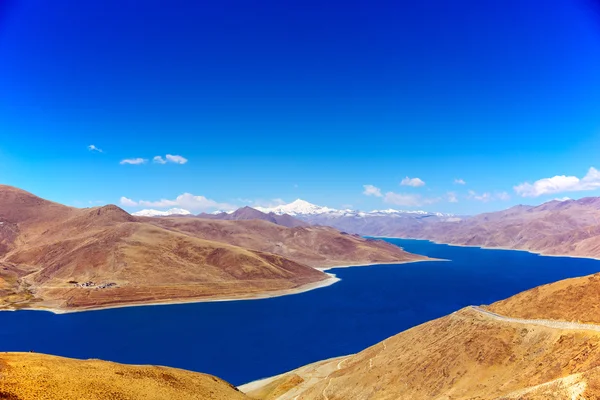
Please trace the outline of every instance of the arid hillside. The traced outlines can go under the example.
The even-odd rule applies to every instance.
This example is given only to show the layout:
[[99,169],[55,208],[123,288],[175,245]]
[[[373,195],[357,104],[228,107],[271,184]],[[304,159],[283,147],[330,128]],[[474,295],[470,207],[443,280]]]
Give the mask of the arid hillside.
[[145,221],[167,229],[187,234],[196,237],[230,244],[258,251],[277,254],[304,264],[320,268],[339,265],[346,265],[410,261],[427,258],[400,251],[398,247],[381,240],[371,240],[355,235],[346,234],[330,227],[314,226],[306,226],[290,228],[259,220],[245,220],[233,221],[207,220],[199,218],[147,218]]
[[97,360],[78,360],[32,353],[0,353],[0,399],[11,400],[37,399],[42,400],[96,400],[113,399],[126,400],[149,399],[162,400],[166,399],[181,400],[243,400],[249,398],[226,382],[213,376],[171,368],[151,366],[132,366]]
[[276,377],[242,386],[241,390],[256,399],[401,399],[600,399],[600,316],[597,305],[600,301],[600,276],[594,276],[565,280],[521,293],[485,308],[469,307],[444,317],[421,325],[389,338],[357,354],[316,363]]
[[77,209],[50,202],[18,189],[0,185],[0,308],[45,308],[67,310],[132,304],[226,298],[242,298],[289,293],[321,284],[331,277],[312,267],[377,262],[399,262],[423,259],[419,256],[409,254],[392,245],[344,234],[329,228],[289,228],[263,221],[214,221],[195,218],[138,218],[113,205],[87,209]]
[[388,226],[384,232],[379,232],[383,236],[390,236],[420,238],[453,244],[528,250],[537,253],[552,255],[566,255],[590,257],[600,257],[600,198],[590,197],[577,200],[551,201],[535,207],[520,205],[503,211],[481,214],[471,218],[459,219],[453,222],[441,221],[415,225],[396,224],[392,226]]

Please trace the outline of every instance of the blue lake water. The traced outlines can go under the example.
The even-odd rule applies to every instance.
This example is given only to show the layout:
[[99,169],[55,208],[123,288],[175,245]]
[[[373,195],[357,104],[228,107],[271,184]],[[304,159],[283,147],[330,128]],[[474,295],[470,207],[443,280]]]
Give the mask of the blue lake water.
[[357,352],[403,330],[471,304],[488,304],[526,289],[565,278],[600,272],[600,261],[584,259],[539,256],[525,252],[455,247],[416,240],[386,239],[410,251],[452,261],[448,262],[431,262],[336,269],[331,270],[343,280],[331,286],[300,294],[261,300],[124,308],[59,315],[34,311],[0,312],[0,351],[33,351],[78,358],[97,358],[125,363],[165,365],[214,374],[234,384],[239,384],[280,373],[317,360]]

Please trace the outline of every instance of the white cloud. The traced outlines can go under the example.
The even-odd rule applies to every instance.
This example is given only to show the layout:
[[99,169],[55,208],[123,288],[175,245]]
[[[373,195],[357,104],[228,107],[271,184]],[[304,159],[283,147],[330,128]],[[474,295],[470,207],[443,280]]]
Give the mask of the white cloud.
[[547,194],[553,194],[565,192],[584,191],[600,188],[600,172],[593,167],[590,167],[586,175],[581,179],[575,176],[567,176],[563,175],[540,179],[531,184],[527,182],[521,184],[514,187],[515,192],[522,197],[536,197]]
[[178,164],[186,164],[188,161],[188,159],[184,158],[185,157],[179,155],[175,155],[167,154],[166,157],[167,161]]
[[454,179],[454,184],[465,185],[466,183],[463,179],[457,178],[459,179]]
[[491,192],[486,192],[479,194],[473,190],[469,190],[466,198],[470,200],[474,200],[484,202],[488,202],[494,200],[498,200],[505,201],[510,200],[510,196],[506,191],[501,192],[489,193]]
[[92,144],[88,146],[87,147],[89,151],[93,151],[101,153],[103,153],[103,150]]
[[266,200],[257,200],[253,203],[252,207],[256,207],[271,208],[286,204],[287,204],[283,199],[279,198],[274,198],[276,199]]
[[571,198],[567,197],[564,197],[560,198],[555,198],[552,200],[562,202],[571,200]]
[[456,203],[458,202],[458,198],[456,192],[448,192],[446,193],[448,201],[448,202],[452,203]]
[[419,195],[415,194],[403,194],[391,192],[387,192],[384,197],[384,202],[391,204],[409,207],[416,207],[424,205],[436,203],[436,202],[440,201],[440,198],[423,198]]
[[511,197],[507,192],[503,191],[504,192],[499,192],[495,194],[495,195],[498,200],[506,201],[510,200]]
[[363,185],[364,191],[362,192],[364,195],[371,196],[382,197],[381,189],[378,188],[372,185]]
[[134,207],[138,205],[139,204],[135,201],[126,197],[121,197],[120,200],[120,204],[123,206],[130,207]]
[[157,164],[165,164],[169,162],[177,164],[186,164],[189,160],[184,157],[179,155],[175,155],[167,154],[164,159],[162,156],[157,156],[153,157],[153,162]]
[[201,211],[213,209],[228,210],[233,210],[237,208],[236,206],[226,203],[220,203],[213,200],[209,199],[204,196],[199,196],[188,193],[185,193],[178,196],[174,199],[163,199],[155,201],[141,200],[137,202],[122,196],[120,204],[128,206],[134,206],[158,208],[166,208],[177,207],[189,210],[194,210]]
[[478,194],[474,191],[469,189],[467,199],[480,201],[485,202],[489,202],[492,198],[491,194],[489,192],[485,192],[481,194]]
[[133,158],[131,159],[125,159],[120,162],[121,165],[129,164],[132,165],[138,165],[143,164],[147,162],[147,160],[142,158]]
[[416,187],[420,187],[425,185],[425,182],[419,178],[409,178],[407,175],[400,183],[400,185],[407,186]]

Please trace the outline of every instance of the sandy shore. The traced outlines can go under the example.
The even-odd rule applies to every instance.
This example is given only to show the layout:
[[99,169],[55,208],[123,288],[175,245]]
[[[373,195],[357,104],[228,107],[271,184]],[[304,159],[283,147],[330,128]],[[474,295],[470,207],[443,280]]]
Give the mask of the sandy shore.
[[32,308],[6,309],[1,309],[0,311],[41,311],[50,312],[56,314],[64,314],[80,312],[95,311],[121,308],[132,307],[168,305],[213,302],[240,301],[243,300],[257,300],[301,293],[332,285],[340,280],[335,274],[327,273],[328,278],[321,281],[309,283],[292,289],[279,290],[266,293],[255,294],[248,296],[242,296],[230,298],[201,298],[185,300],[173,300],[167,299],[161,301],[142,303],[128,303],[95,307],[72,309],[66,309],[46,307]]
[[422,262],[437,261],[449,261],[451,260],[432,258],[425,258],[423,259],[413,260],[409,261],[393,262],[383,262],[364,264],[365,263],[359,264],[355,264],[336,266],[329,267],[315,268],[321,271],[325,271],[333,269],[344,268],[365,267],[379,265],[398,265],[402,264]]

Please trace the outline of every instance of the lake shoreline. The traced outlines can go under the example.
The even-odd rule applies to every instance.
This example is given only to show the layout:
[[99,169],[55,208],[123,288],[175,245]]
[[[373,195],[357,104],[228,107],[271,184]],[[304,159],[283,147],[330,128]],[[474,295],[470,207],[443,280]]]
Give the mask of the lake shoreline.
[[575,259],[588,259],[600,261],[600,257],[586,256],[580,255],[558,254],[553,254],[524,249],[512,248],[497,246],[499,247],[493,247],[474,245],[455,244],[446,242],[442,242],[429,239],[408,237],[379,236],[374,236],[366,235],[366,237],[369,237],[381,239],[395,239],[404,240],[402,239],[424,241],[436,244],[445,245],[455,247],[471,248],[475,248],[487,250],[503,250],[525,252],[541,256],[550,257],[577,258]]
[[379,265],[397,265],[428,261],[450,261],[441,259],[427,258],[415,260],[392,262],[382,262],[366,264],[362,263],[358,264],[342,265],[318,268],[314,268],[325,273],[329,277],[320,281],[308,283],[295,288],[279,290],[271,292],[257,294],[249,296],[244,296],[229,298],[200,298],[185,300],[175,300],[155,301],[144,303],[132,303],[73,309],[68,309],[48,307],[35,307],[0,309],[0,312],[35,311],[49,312],[57,315],[106,310],[113,309],[133,307],[152,306],[160,306],[184,304],[241,301],[260,300],[280,297],[302,293],[333,285],[342,280],[333,273],[324,272],[332,269],[345,268],[365,267]]

